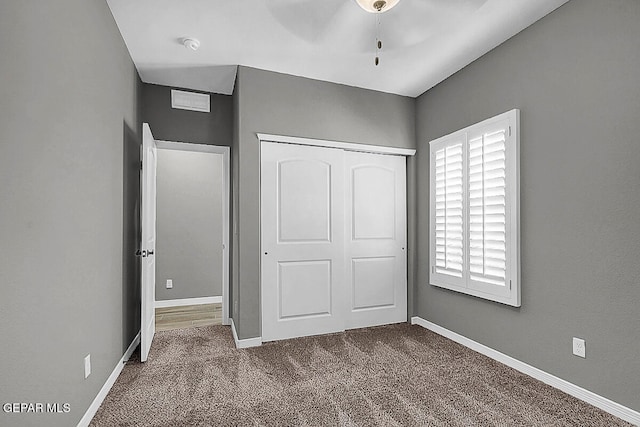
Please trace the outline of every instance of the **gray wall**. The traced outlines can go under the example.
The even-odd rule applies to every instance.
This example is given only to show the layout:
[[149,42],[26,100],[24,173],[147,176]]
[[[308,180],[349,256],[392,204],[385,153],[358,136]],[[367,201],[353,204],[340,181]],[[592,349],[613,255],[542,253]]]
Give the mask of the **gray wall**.
[[[640,3],[636,0],[573,0],[421,96],[417,104],[417,133],[419,150],[418,201],[419,270],[415,293],[415,311],[419,316],[638,411],[640,408],[640,261],[640,119]],[[429,286],[428,281],[428,141],[513,108],[521,108],[521,217],[522,307],[518,309]],[[571,340],[573,336],[586,339],[586,360],[571,355]]]
[[142,93],[142,119],[149,124],[155,139],[162,140],[205,144],[227,146],[231,145],[233,126],[233,106],[232,96],[217,94],[210,94],[211,112],[207,113],[171,108],[171,87],[144,83]]
[[[140,80],[105,1],[65,0],[50,2],[30,0],[17,2],[0,2],[0,184],[0,338],[0,402],[70,403],[70,414],[7,414],[0,410],[0,425],[23,426],[30,425],[71,426],[79,421],[139,329],[139,267],[134,255],[139,231],[137,220],[140,125],[138,110]],[[83,376],[83,358],[91,353],[92,374],[86,381]]]
[[234,142],[234,174],[237,178],[234,186],[238,199],[235,214],[234,237],[238,256],[234,257],[233,294],[233,305],[238,305],[239,311],[233,310],[233,319],[241,339],[260,335],[260,224],[259,191],[260,151],[256,132],[409,148],[413,148],[415,144],[415,99],[244,67],[239,67],[236,86],[238,101],[237,137]]
[[[161,300],[221,296],[223,279],[222,221],[223,205],[223,166],[221,154],[163,149],[158,149],[157,182],[156,299]],[[166,279],[173,279],[173,289],[166,289]]]

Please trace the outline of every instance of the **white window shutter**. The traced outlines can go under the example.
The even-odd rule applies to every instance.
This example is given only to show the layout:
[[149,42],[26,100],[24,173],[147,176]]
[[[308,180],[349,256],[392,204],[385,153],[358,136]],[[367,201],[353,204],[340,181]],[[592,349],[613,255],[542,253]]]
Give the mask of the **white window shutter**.
[[435,200],[435,205],[436,272],[461,277],[463,273],[464,253],[464,240],[463,229],[464,225],[463,204],[463,145],[459,143],[448,146],[436,151],[435,172],[435,185],[436,189]]
[[430,284],[515,306],[520,306],[519,215],[519,110],[513,110],[430,142],[431,167],[430,198],[431,265]]
[[509,121],[501,121],[475,130],[469,134],[468,149],[468,165],[469,241],[469,287],[488,293],[504,296],[508,296],[509,286],[507,275],[507,178],[506,145],[509,129]]
[[465,275],[465,186],[465,140],[464,135],[457,135],[452,138],[444,138],[430,146],[431,165],[430,196],[430,224],[431,239],[430,262],[431,266],[430,275],[432,282],[442,282],[453,287],[464,287]]

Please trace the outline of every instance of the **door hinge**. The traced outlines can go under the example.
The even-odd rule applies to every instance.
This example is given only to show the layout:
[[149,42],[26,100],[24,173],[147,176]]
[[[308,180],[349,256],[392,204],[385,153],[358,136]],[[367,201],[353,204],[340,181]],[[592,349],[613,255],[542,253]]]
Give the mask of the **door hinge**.
[[143,161],[140,161],[140,170],[143,170]]
[[510,289],[509,287],[510,291],[512,288],[512,280],[509,281]]
[[511,126],[509,126],[509,135],[510,137],[512,133]]

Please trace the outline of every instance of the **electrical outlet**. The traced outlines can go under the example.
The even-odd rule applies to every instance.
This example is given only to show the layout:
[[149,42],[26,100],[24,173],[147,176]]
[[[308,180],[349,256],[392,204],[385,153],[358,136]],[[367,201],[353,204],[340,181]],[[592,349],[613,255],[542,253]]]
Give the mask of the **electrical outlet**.
[[166,282],[166,287],[167,289],[171,289],[173,288],[173,284],[172,279],[167,279]]
[[586,358],[586,345],[585,340],[579,338],[573,337],[573,354],[580,357],[585,358]]
[[84,359],[84,374],[85,380],[91,373],[91,365],[90,354],[88,354]]

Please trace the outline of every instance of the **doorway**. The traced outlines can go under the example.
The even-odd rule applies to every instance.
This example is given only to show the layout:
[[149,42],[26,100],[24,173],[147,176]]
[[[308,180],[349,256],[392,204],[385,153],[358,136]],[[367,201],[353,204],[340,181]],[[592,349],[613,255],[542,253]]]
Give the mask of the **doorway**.
[[228,303],[229,257],[229,147],[162,141],[157,141],[157,193],[156,284],[156,308],[175,307],[206,304],[222,304],[222,324],[228,324]]
[[[230,190],[229,147],[154,140],[150,130],[145,123],[146,144],[143,152],[142,191],[144,195],[142,211],[143,230],[148,230],[143,239],[143,265],[150,264],[143,271],[142,285],[143,305],[142,328],[143,356],[148,354],[156,327],[156,322],[169,322],[162,329],[208,325],[213,318],[217,318],[215,323],[229,324],[228,304],[229,286],[229,200]],[[199,313],[207,313],[200,319],[193,318]],[[156,309],[161,313],[156,316]]]

